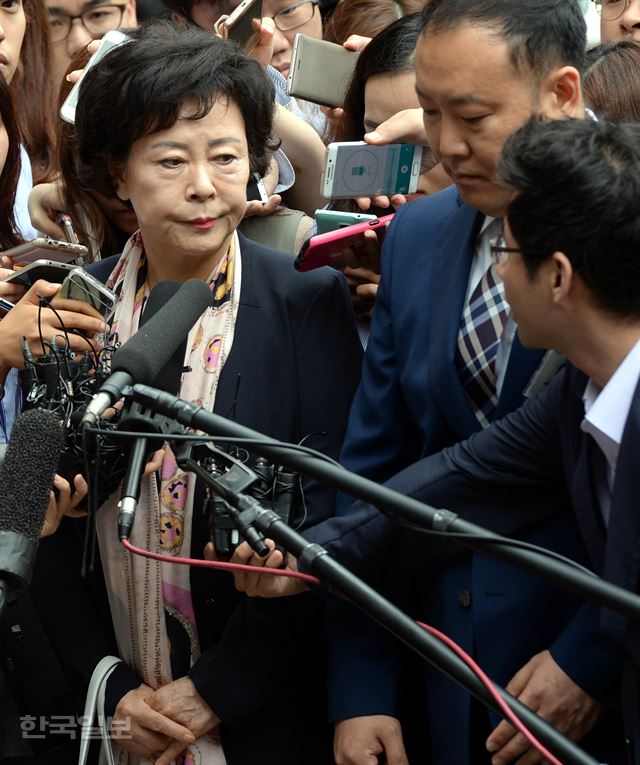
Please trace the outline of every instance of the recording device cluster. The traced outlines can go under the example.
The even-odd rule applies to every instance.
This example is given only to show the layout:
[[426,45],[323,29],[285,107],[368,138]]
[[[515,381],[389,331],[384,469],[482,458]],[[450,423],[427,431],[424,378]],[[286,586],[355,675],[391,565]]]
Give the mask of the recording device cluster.
[[[191,456],[208,474],[212,482],[223,489],[238,494],[244,493],[259,501],[261,505],[274,511],[286,524],[291,526],[303,499],[299,474],[260,458],[252,462],[247,451],[233,445],[227,453],[209,444],[194,446],[184,443],[177,453],[178,464],[184,460],[185,452],[189,452]],[[204,508],[205,516],[208,520],[210,536],[218,557],[230,557],[242,539],[232,509],[222,496],[209,489]]]
[[[163,442],[185,432],[170,419],[156,415],[148,408],[131,401],[106,419],[103,413],[119,399],[134,379],[155,381],[170,356],[177,354],[183,357],[185,339],[190,328],[210,302],[210,291],[205,284],[197,282],[183,285],[164,283],[152,290],[138,333],[121,346],[117,335],[105,332],[103,348],[98,349],[87,339],[87,351],[79,355],[71,350],[64,323],[59,336],[47,342],[41,336],[37,355],[24,337],[22,345],[25,367],[20,373],[25,409],[52,412],[63,425],[64,437],[57,472],[70,481],[79,472],[87,477],[93,496],[88,509],[97,509],[122,483],[119,526],[121,537],[128,538],[133,523],[145,463],[151,452],[161,447]],[[303,502],[299,475],[262,459],[251,459],[248,451],[236,446],[225,452],[208,443],[186,441],[172,444],[179,466],[198,473],[208,486],[204,509],[217,553],[222,556],[230,556],[241,539],[234,521],[234,510],[212,487],[240,494],[244,492],[278,514],[289,525]],[[41,308],[51,307],[44,298]]]
[[[64,440],[57,468],[59,474],[72,483],[75,474],[86,474],[88,467],[95,481],[96,500],[101,503],[115,490],[126,473],[128,449],[124,441],[116,441],[105,437],[117,428],[117,418],[101,420],[100,427],[104,435],[92,439],[91,455],[88,454],[81,430],[78,426],[83,413],[94,394],[109,376],[112,356],[118,347],[117,335],[107,336],[103,347],[98,350],[87,339],[87,350],[79,356],[69,348],[67,331],[63,328],[60,335],[50,341],[40,340],[42,355],[37,358],[25,337],[21,340],[25,368],[19,372],[25,410],[46,410],[55,414],[64,425]],[[93,469],[99,464],[100,470]]]

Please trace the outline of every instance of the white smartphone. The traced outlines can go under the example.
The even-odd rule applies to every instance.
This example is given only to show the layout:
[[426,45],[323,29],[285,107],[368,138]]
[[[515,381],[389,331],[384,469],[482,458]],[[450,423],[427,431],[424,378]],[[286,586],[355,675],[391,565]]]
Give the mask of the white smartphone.
[[116,300],[115,294],[94,277],[82,269],[76,268],[68,275],[63,282],[55,297],[85,302],[94,308],[105,318],[109,315],[115,306]]
[[61,282],[70,272],[78,267],[77,265],[65,263],[60,263],[44,259],[40,259],[15,270],[2,280],[4,282],[19,283],[29,287],[40,278],[50,282]]
[[362,142],[329,143],[327,149],[322,184],[322,193],[325,198],[352,198],[356,197],[397,194],[411,194],[416,191],[421,168],[422,147],[409,144],[390,144],[383,146],[376,146]]
[[287,91],[289,95],[322,105],[333,107],[342,107],[360,53],[351,51],[337,44],[303,35],[298,33],[295,38],[287,84]]
[[263,10],[263,4],[262,0],[243,0],[226,19],[222,22],[222,35],[234,40],[241,46],[245,48],[251,39],[256,33],[252,25],[253,18],[261,19]]
[[25,265],[41,259],[63,263],[67,263],[85,257],[88,251],[86,246],[52,239],[47,237],[42,237],[2,252],[2,255],[9,257],[16,265]]
[[62,119],[71,124],[75,124],[75,115],[81,83],[87,71],[104,57],[108,52],[122,44],[132,40],[133,39],[118,30],[113,30],[106,33],[101,39],[100,46],[91,57],[86,65],[80,78],[74,85],[61,107],[59,112]]

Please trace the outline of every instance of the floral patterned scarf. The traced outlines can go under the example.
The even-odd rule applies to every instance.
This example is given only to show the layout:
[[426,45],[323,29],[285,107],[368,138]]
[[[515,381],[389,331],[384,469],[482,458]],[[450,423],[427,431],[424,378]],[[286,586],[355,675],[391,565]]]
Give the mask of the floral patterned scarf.
[[[158,688],[172,681],[170,661],[170,643],[166,629],[166,612],[178,620],[190,638],[191,665],[200,655],[190,588],[189,567],[162,563],[128,553],[119,543],[116,532],[118,491],[98,511],[96,523],[100,548],[120,656],[150,687]],[[214,297],[212,306],[205,311],[189,335],[179,395],[212,411],[221,371],[232,347],[241,285],[241,262],[238,237],[234,234],[227,253],[208,278]],[[165,444],[159,491],[155,475],[144,478],[131,538],[135,546],[170,556],[190,556],[192,509],[196,476],[178,469],[172,450]],[[112,329],[123,343],[137,331],[141,312],[148,293],[146,259],[139,231],[130,239],[107,284],[118,296]],[[187,765],[224,765],[223,750],[213,735],[200,737],[178,761]],[[120,750],[118,765],[144,765],[151,762]]]

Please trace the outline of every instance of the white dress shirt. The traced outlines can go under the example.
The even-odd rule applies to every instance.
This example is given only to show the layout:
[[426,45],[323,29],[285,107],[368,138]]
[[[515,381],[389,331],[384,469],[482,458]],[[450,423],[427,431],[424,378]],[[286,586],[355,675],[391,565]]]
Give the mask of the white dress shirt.
[[596,480],[597,489],[601,512],[607,526],[609,522],[611,499],[619,450],[624,430],[640,375],[640,341],[638,341],[619,366],[604,388],[601,388],[590,378],[583,394],[585,416],[581,424],[581,429],[592,436],[603,453],[607,463],[606,480]]

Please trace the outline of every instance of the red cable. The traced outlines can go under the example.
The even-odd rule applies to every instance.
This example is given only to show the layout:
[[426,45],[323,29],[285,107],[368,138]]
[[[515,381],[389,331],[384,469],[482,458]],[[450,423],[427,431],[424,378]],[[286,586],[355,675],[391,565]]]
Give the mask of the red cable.
[[[525,725],[510,708],[496,689],[492,681],[470,655],[465,652],[459,645],[448,636],[431,626],[418,621],[417,624],[438,639],[464,661],[485,686],[506,717],[523,736],[553,765],[564,765],[535,736]],[[267,567],[259,568],[250,565],[179,557],[174,557],[137,548],[124,538],[121,542],[124,548],[135,554],[164,562],[231,571],[237,570],[255,574],[256,573],[300,579],[305,582],[322,586],[321,580],[314,576],[285,569],[276,569]]]
[[522,735],[553,765],[563,765],[535,736],[516,715],[499,693],[491,680],[477,663],[456,643],[450,637],[431,626],[417,621],[418,625],[437,638],[446,645],[463,660],[482,682],[500,707],[504,714]]
[[211,561],[198,559],[175,557],[144,550],[133,545],[127,540],[121,540],[122,545],[132,553],[164,562],[176,564],[225,570],[230,571],[236,570],[256,574],[256,573],[295,578],[317,585],[321,584],[319,579],[311,575],[285,569],[277,569],[266,567],[258,569],[256,566],[218,561]]

